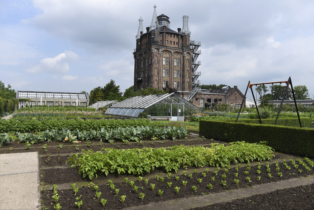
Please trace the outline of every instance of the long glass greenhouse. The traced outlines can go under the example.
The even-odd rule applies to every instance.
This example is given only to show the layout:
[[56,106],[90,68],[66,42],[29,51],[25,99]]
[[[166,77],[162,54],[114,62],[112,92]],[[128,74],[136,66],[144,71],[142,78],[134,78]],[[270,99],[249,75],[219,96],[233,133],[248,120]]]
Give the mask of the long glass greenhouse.
[[171,94],[158,95],[138,96],[127,99],[119,103],[115,104],[108,108],[105,114],[114,115],[126,116],[133,117],[138,117],[140,113],[144,112],[148,115],[152,116],[160,116],[171,117],[175,120],[182,120],[183,116],[191,115],[194,113],[198,113],[202,112],[200,108],[189,102],[183,98],[173,93],[169,93]]
[[[58,92],[54,92],[32,91],[17,91],[16,96],[16,97],[19,101],[19,108],[27,106],[47,105],[48,106],[58,105],[65,106],[87,106],[89,102],[89,97],[87,93],[80,93]],[[27,100],[22,100],[25,99]]]

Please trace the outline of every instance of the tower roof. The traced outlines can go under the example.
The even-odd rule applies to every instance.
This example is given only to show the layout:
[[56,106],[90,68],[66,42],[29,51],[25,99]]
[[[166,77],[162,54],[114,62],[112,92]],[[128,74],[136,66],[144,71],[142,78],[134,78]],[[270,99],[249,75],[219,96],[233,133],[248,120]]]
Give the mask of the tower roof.
[[139,26],[138,31],[136,37],[136,39],[140,38],[140,32],[142,31],[143,33],[143,25],[142,24],[143,20],[140,16],[139,22]]
[[154,5],[154,10],[151,24],[150,29],[151,30],[155,28],[156,28],[157,16],[156,9],[156,5]]
[[158,21],[168,21],[166,22],[170,23],[169,18],[169,17],[163,14],[162,14],[157,17]]

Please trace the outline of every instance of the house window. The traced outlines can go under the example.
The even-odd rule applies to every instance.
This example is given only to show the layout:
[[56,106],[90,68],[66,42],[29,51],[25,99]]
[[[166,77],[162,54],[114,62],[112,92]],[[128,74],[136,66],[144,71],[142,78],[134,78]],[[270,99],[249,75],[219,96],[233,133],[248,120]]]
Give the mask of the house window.
[[145,71],[145,77],[147,77],[148,71]]
[[170,36],[168,35],[170,34],[166,34],[166,37]]
[[170,37],[172,37],[172,34],[170,34]]
[[176,45],[178,45],[178,42],[176,42]]
[[175,89],[179,89],[180,87],[179,86],[179,82],[174,82],[174,87]]
[[211,99],[207,99],[207,102],[210,103],[211,103]]
[[169,58],[167,57],[163,57],[163,65],[169,65]]
[[222,101],[222,99],[219,99],[219,101]]
[[160,34],[160,37],[162,37],[162,34]]
[[168,44],[168,40],[167,39],[166,44]]
[[143,78],[143,72],[141,72],[141,78]]
[[163,69],[163,77],[169,77],[169,69]]
[[146,67],[148,64],[148,59],[146,59]]
[[151,64],[151,57],[149,60],[149,64]]
[[240,109],[241,105],[242,104],[236,104],[236,108],[239,109]]
[[214,99],[214,103],[218,103],[218,99]]
[[141,62],[141,67],[143,67],[143,59]]
[[174,61],[174,66],[180,66],[180,59],[179,58],[175,58]]
[[163,88],[168,88],[169,87],[168,82],[169,81],[163,81]]
[[170,41],[171,46],[172,45],[172,41]]
[[179,78],[180,76],[180,70],[175,70],[174,73],[174,77]]
[[160,41],[160,44],[162,44],[162,41]]

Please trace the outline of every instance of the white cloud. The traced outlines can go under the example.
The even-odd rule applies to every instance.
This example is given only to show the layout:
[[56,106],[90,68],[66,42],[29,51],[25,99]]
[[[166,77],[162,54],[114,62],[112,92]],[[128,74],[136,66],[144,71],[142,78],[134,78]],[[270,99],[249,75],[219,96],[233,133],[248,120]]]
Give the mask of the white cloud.
[[60,53],[60,54],[52,58],[46,58],[41,60],[39,65],[26,69],[26,72],[31,73],[40,73],[44,72],[49,73],[62,73],[62,74],[66,73],[69,69],[69,62],[77,60],[79,57],[78,55],[71,51],[65,51],[64,53]]
[[62,80],[74,80],[78,78],[78,76],[64,75],[62,78]]

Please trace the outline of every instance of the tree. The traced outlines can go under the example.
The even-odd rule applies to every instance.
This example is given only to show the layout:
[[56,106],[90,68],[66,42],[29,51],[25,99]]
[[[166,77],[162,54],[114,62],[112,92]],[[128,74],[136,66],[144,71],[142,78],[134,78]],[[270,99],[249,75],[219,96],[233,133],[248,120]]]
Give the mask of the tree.
[[124,98],[129,98],[134,96],[134,87],[132,84],[132,86],[125,90],[124,94],[123,95]]
[[5,85],[1,80],[0,82],[0,97],[6,99],[12,99],[16,98],[16,93],[14,89],[11,89],[11,85],[8,84],[6,88]]
[[217,86],[216,84],[212,84],[206,85],[203,84],[203,85],[198,86],[202,89],[214,89],[212,90],[217,89],[223,89],[221,88],[228,86],[224,84],[221,84]]
[[305,85],[301,85],[299,86],[295,86],[294,88],[294,92],[296,99],[305,99],[309,97],[309,95],[307,87]]
[[257,91],[260,97],[259,98],[260,101],[262,106],[264,106],[264,96],[267,91],[268,93],[268,87],[264,85],[260,85],[256,87],[256,91]]
[[135,96],[144,96],[148,95],[161,94],[166,94],[167,92],[167,90],[161,90],[153,88],[149,88],[151,87],[144,89],[140,89],[135,92],[134,95]]
[[120,86],[118,86],[116,85],[114,80],[111,79],[109,83],[106,84],[106,86],[104,86],[103,90],[104,96],[104,100],[121,100],[122,96],[122,93],[120,91]]
[[[277,85],[272,85],[271,88],[271,93],[274,101],[275,100],[282,100],[286,87],[286,84],[285,86]],[[290,100],[292,98],[292,94],[291,89],[289,86],[286,94],[285,100]]]

